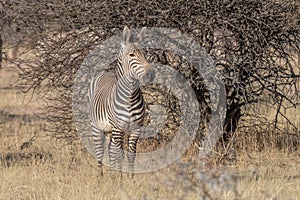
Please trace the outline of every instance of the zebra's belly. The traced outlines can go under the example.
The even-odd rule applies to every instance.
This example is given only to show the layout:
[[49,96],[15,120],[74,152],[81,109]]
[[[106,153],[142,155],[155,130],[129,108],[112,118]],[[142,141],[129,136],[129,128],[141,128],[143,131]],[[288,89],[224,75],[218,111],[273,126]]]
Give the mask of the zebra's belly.
[[133,116],[129,117],[126,119],[122,118],[124,119],[118,118],[118,119],[116,123],[119,128],[124,131],[128,131],[129,132],[137,129],[140,128],[141,125],[143,121],[143,115],[141,116]]
[[98,122],[97,124],[99,129],[100,129],[105,132],[111,132],[112,131],[112,127],[110,123],[106,122]]

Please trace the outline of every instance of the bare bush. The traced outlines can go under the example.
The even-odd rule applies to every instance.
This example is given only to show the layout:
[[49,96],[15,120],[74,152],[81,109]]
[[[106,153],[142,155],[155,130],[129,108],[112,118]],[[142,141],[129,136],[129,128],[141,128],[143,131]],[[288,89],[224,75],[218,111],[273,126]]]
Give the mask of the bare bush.
[[[33,91],[39,93],[48,102],[43,113],[47,120],[51,121],[57,137],[73,137],[74,128],[72,118],[72,93],[71,88],[73,84],[74,76],[88,52],[98,44],[119,31],[126,25],[133,27],[170,27],[179,29],[184,33],[193,35],[196,39],[214,59],[218,70],[222,75],[222,79],[226,87],[227,97],[227,110],[224,128],[224,140],[230,138],[235,131],[242,116],[247,114],[246,105],[262,102],[272,103],[277,111],[273,128],[278,129],[277,121],[280,116],[286,119],[299,135],[299,128],[289,120],[282,111],[284,105],[290,105],[296,107],[299,100],[299,68],[300,24],[299,3],[295,0],[286,0],[280,1],[272,0],[258,1],[260,0],[232,1],[223,0],[211,1],[194,0],[190,1],[148,1],[141,3],[130,1],[125,2],[117,1],[96,1],[92,3],[85,1],[60,1],[54,0],[37,2],[22,0],[17,2],[13,1],[10,7],[12,20],[25,33],[21,44],[32,47],[37,58],[34,63],[25,66],[21,64],[17,65],[20,77],[19,84],[23,86],[26,91]],[[195,67],[190,62],[187,68],[183,58],[178,57],[179,64],[175,66],[170,58],[177,57],[170,52],[161,52],[153,51],[152,54],[158,54],[157,62],[166,63],[177,69],[192,83],[203,112],[204,121],[209,120],[210,109],[209,96],[200,74],[196,74],[197,78],[195,80]]]

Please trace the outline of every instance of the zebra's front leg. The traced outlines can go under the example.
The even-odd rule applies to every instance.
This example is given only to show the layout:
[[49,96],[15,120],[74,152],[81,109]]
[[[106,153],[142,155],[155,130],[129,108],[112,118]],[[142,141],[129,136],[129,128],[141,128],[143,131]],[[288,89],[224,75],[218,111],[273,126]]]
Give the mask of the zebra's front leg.
[[136,149],[137,143],[141,133],[141,131],[140,129],[136,129],[136,130],[132,132],[129,136],[128,141],[128,154],[129,168],[129,173],[130,177],[133,177],[134,171],[134,163],[136,155]]
[[93,139],[95,143],[95,153],[98,164],[98,167],[99,173],[102,177],[103,175],[102,163],[104,152],[104,144],[105,136],[104,132],[97,128],[96,126],[92,125],[92,133]]
[[122,163],[124,159],[123,143],[124,139],[124,132],[118,129],[113,129],[112,134],[111,148],[112,154],[115,160],[115,169],[120,172],[121,176],[122,175],[122,171],[121,173],[122,167]]
[[108,146],[108,150],[110,165],[110,169],[112,172],[113,168],[114,170],[116,166],[115,159],[115,154],[114,154],[115,152],[114,147],[112,145],[112,134],[111,132],[108,136],[108,140],[109,142]]

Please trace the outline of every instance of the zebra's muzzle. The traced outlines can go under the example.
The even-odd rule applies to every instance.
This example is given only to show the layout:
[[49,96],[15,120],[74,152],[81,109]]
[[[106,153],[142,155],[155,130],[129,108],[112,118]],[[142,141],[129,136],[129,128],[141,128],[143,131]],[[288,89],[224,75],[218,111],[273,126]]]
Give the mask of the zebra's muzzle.
[[143,78],[145,83],[149,83],[153,81],[155,77],[155,74],[153,70],[151,69],[149,70],[147,70],[145,76]]

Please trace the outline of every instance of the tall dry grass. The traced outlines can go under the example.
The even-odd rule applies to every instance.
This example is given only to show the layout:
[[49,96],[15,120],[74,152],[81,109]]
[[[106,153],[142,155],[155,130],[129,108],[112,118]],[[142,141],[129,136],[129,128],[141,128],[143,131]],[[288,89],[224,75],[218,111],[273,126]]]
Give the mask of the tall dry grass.
[[98,177],[96,161],[82,147],[80,141],[71,142],[66,139],[56,140],[45,129],[48,123],[30,115],[30,113],[38,109],[37,103],[29,100],[24,103],[22,94],[7,85],[10,79],[11,74],[0,70],[0,80],[1,90],[0,109],[1,113],[0,118],[0,199],[6,200],[13,199],[122,199],[300,199],[300,154],[296,151],[287,151],[269,146],[258,151],[254,147],[266,142],[265,147],[270,142],[279,140],[278,136],[270,137],[270,134],[266,134],[264,139],[257,139],[255,133],[246,135],[237,135],[239,147],[236,151],[236,160],[218,164],[213,160],[203,161],[196,156],[197,148],[189,151],[179,160],[170,166],[159,171],[142,174],[137,174],[133,180],[124,175],[122,180],[111,178],[108,167],[104,167],[104,177]]

